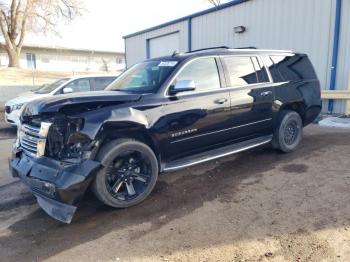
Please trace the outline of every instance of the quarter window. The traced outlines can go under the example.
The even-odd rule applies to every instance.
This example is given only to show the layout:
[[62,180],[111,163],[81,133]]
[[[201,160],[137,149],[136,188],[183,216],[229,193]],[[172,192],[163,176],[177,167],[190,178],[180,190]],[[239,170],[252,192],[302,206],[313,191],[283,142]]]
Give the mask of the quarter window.
[[220,88],[220,81],[218,73],[218,70],[216,62],[214,58],[203,58],[194,61],[185,67],[181,72],[176,79],[176,81],[187,80],[194,80],[196,87],[196,91],[204,91],[209,90],[216,89]]
[[267,67],[268,67],[273,80],[275,81],[273,82],[283,82],[285,81],[279,69],[279,63],[284,60],[285,57],[279,56],[274,56],[276,57],[268,56],[270,57],[265,57],[265,63]]
[[272,55],[265,59],[268,66],[271,74],[275,82],[294,81],[298,81],[306,79],[317,79],[316,74],[310,61],[307,56],[303,55],[292,55],[286,56],[276,55]]
[[250,84],[255,84],[259,82],[258,80],[258,76],[257,72],[256,72],[252,62],[252,58],[250,57],[231,56],[229,57],[223,57],[224,64],[226,68],[229,75],[229,77],[230,85],[234,87],[236,86],[240,86]]
[[95,83],[95,85],[94,86],[96,91],[104,90],[114,79],[115,81],[115,78],[109,77],[105,78],[96,78],[94,79]]

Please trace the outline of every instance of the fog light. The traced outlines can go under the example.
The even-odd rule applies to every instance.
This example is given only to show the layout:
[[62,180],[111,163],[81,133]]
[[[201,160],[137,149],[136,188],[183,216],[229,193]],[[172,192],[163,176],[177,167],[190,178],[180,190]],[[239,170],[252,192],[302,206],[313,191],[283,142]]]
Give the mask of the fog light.
[[43,190],[47,193],[51,195],[53,195],[55,192],[55,185],[51,183],[47,182],[45,182],[42,187]]
[[45,152],[46,140],[44,139],[40,139],[39,141],[38,139],[37,146],[37,157],[39,157],[44,156]]

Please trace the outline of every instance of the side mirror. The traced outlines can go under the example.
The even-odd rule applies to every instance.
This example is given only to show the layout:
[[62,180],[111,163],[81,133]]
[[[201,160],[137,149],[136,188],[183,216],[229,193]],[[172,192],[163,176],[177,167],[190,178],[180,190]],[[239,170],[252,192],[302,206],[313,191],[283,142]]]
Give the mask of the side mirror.
[[73,93],[73,89],[69,87],[65,87],[63,90],[63,94]]
[[170,87],[170,94],[173,95],[181,92],[194,91],[196,89],[195,82],[192,80],[179,80],[181,81],[177,81],[175,85]]

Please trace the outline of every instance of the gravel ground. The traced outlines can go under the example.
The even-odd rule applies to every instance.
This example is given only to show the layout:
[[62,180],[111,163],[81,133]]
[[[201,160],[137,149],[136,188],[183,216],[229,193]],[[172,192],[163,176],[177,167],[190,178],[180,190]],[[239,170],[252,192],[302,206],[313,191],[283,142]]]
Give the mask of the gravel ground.
[[135,207],[123,210],[115,210],[102,205],[90,194],[86,196],[71,224],[66,225],[53,220],[37,207],[35,200],[24,186],[16,180],[9,177],[6,160],[13,140],[0,140],[0,199],[0,252],[2,261],[221,261],[350,261],[350,131],[311,126],[306,128],[303,143],[296,152],[289,154],[281,154],[267,147],[257,149],[190,168],[161,177],[152,195],[143,203]]

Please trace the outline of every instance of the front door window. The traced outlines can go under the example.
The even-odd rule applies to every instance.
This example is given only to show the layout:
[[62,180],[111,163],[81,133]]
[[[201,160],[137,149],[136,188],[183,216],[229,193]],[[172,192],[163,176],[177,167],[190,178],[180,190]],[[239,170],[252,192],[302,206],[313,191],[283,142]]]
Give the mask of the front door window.
[[218,70],[216,62],[214,58],[202,58],[204,59],[199,59],[192,62],[183,69],[176,79],[175,83],[182,80],[193,80],[195,83],[196,91],[205,91],[220,88],[220,81],[218,73]]

